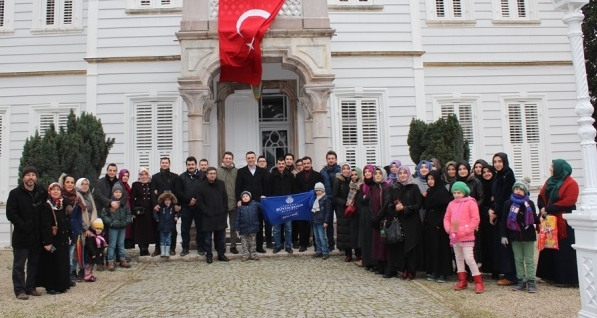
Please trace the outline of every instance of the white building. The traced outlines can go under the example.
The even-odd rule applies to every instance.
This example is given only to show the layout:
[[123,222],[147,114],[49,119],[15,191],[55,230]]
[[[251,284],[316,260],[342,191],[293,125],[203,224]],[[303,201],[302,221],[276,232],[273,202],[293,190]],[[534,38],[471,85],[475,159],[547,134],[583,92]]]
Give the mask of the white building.
[[[134,172],[147,165],[153,173],[159,169],[159,156],[169,155],[173,162],[172,171],[183,172],[185,159],[189,154],[216,163],[224,150],[234,151],[237,163],[243,165],[246,150],[270,154],[268,161],[285,152],[313,156],[316,168],[322,166],[327,149],[337,150],[340,159],[362,166],[369,161],[385,165],[395,158],[410,164],[406,139],[412,117],[429,121],[456,112],[471,143],[472,158],[490,160],[495,152],[507,152],[517,176],[530,176],[537,187],[548,177],[551,158],[566,158],[574,169],[574,177],[582,183],[582,165],[576,126],[574,78],[566,27],[562,22],[563,13],[554,11],[551,0],[288,0],[263,41],[263,99],[257,103],[246,85],[218,82],[217,0],[135,0],[0,0],[0,201],[5,201],[10,189],[16,186],[19,161],[25,139],[51,122],[62,124],[69,110],[92,112],[101,119],[108,136],[117,140],[107,160]],[[0,214],[0,246],[9,245],[9,222]]]

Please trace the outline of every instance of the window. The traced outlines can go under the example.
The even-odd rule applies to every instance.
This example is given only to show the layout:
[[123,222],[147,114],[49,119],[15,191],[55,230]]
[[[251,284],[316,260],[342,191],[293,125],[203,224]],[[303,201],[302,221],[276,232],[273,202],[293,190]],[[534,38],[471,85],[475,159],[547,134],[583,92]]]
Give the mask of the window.
[[159,160],[163,157],[170,158],[172,165],[172,171],[180,171],[185,168],[180,165],[181,142],[182,138],[180,128],[174,129],[179,120],[178,113],[182,107],[179,96],[171,95],[150,96],[149,94],[127,95],[127,107],[125,113],[126,118],[131,118],[125,122],[125,128],[126,139],[125,148],[134,150],[125,152],[125,164],[135,171],[142,167],[149,168],[151,174],[159,171]]
[[[178,12],[180,12],[182,8],[182,0],[127,0],[127,13],[145,12],[150,11],[154,11],[158,12],[163,11],[171,12],[173,9]],[[190,0],[195,1],[197,0]]]
[[539,21],[536,8],[536,0],[493,0],[493,17],[494,23],[523,23],[528,22],[535,23]]
[[72,108],[77,115],[79,106],[77,105],[67,105],[51,104],[49,105],[40,105],[32,106],[34,119],[31,121],[37,124],[33,127],[33,131],[29,133],[34,134],[36,129],[39,132],[40,136],[44,136],[48,128],[53,124],[56,131],[59,131],[60,127],[66,128],[69,113]]
[[367,164],[374,164],[381,162],[378,149],[381,147],[380,138],[378,102],[378,99],[361,98],[356,99],[344,99],[340,101],[341,122],[340,127],[342,132],[341,137],[341,145],[345,160],[353,166],[357,166],[361,167]]
[[74,0],[37,0],[37,4],[34,8],[34,16],[32,30],[35,33],[42,33],[56,31],[54,32],[73,31],[83,31],[82,20],[82,2]]
[[14,16],[14,0],[0,0],[0,34],[12,33],[14,30],[13,22]]
[[480,116],[479,96],[453,96],[438,96],[434,97],[434,100],[436,111],[442,118],[446,119],[451,114],[455,114],[463,131],[463,136],[466,141],[468,141],[470,152],[469,163],[473,163],[475,160],[479,159],[482,152],[482,138],[479,129],[475,123]]
[[471,0],[426,0],[427,10],[427,22],[447,23],[454,22],[459,24],[466,23],[474,23],[472,12],[472,4]]
[[542,156],[541,145],[542,139],[540,131],[539,114],[538,110],[539,106],[539,101],[506,101],[509,133],[508,136],[512,149],[512,157],[510,160],[510,167],[513,169],[517,179],[528,177],[531,179],[531,185],[541,185],[542,180],[541,175],[543,171],[542,166]]

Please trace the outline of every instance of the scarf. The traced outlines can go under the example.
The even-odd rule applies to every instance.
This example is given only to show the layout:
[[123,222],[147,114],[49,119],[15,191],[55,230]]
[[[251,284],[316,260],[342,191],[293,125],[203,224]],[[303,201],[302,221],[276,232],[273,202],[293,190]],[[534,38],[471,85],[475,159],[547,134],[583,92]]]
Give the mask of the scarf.
[[349,184],[349,192],[347,197],[346,206],[353,205],[356,195],[362,183],[360,180],[355,182],[351,180]]
[[130,198],[131,190],[131,188],[127,181],[126,184],[122,179],[125,173],[129,174],[129,179],[130,177],[130,172],[126,169],[121,169],[119,172],[118,176],[118,180],[120,180],[124,187],[124,189]]
[[400,166],[399,171],[404,170],[406,173],[408,177],[407,176],[407,180],[401,182],[398,176],[396,179],[392,180],[391,185],[394,188],[398,187],[398,184],[405,186],[411,184],[415,184],[413,177],[412,177],[410,169],[406,166]]
[[[481,181],[483,181],[482,171],[483,167],[487,166],[488,164],[485,160],[481,159],[480,159],[476,161],[475,162],[473,166],[473,170],[472,172],[474,176],[475,177]],[[476,174],[474,167],[478,165],[479,163],[481,166],[481,174]]]
[[456,162],[454,161],[450,161],[446,164],[444,174],[446,183],[451,185],[453,183],[457,181],[457,179],[456,181],[458,175],[456,170],[456,176],[452,177],[448,176],[448,167],[452,165],[456,169]]
[[100,235],[92,234],[94,236],[96,243],[97,248],[101,249],[102,248],[108,245],[106,242],[104,237]]
[[53,210],[58,211],[56,210],[61,210],[63,207],[63,199],[62,197],[58,199],[54,199],[50,197],[49,197],[47,201],[47,203],[51,206]]
[[525,229],[533,224],[534,224],[534,214],[531,207],[529,203],[529,198],[528,194],[524,196],[517,194],[513,194],[509,197],[512,202],[510,207],[506,222],[506,225],[509,230],[513,230],[518,232],[522,231],[517,221],[517,216],[520,210],[520,206],[524,204],[525,208],[524,215],[524,221]]
[[[451,226],[449,236],[450,244],[449,242],[451,248],[452,247],[458,242],[458,237],[457,232],[458,232],[461,214],[461,211],[462,205],[460,204],[457,205],[458,208],[454,210],[452,214],[451,215]],[[464,199],[464,198],[460,199],[457,199],[453,201],[459,203]]]
[[[375,184],[373,175],[375,170],[375,166],[371,165],[366,165],[363,169],[363,178],[362,191],[364,195],[369,195],[371,186],[374,186]],[[370,178],[364,178],[365,173],[365,169],[371,172],[372,177]]]
[[426,176],[428,175],[422,175],[420,172],[420,170],[423,164],[425,164],[430,172],[431,171],[433,170],[433,165],[430,161],[424,160],[422,160],[416,167],[416,171],[415,171],[418,178],[418,179],[424,183],[426,182]]
[[[471,175],[471,171],[470,164],[467,162],[463,160],[459,161],[458,161],[455,166],[456,170],[456,181],[460,181],[466,183]],[[467,171],[467,175],[465,177],[461,177],[459,173],[459,170],[461,166],[464,166],[465,167]]]
[[116,177],[112,179],[113,178],[110,178],[106,173],[105,178],[107,181],[109,185],[110,189],[115,185],[118,180],[118,178]]
[[402,165],[400,160],[393,160],[388,167],[389,167],[388,170],[389,171],[386,182],[389,184],[398,177],[397,174],[395,174],[391,173],[391,169],[393,165],[396,165],[397,168],[400,168]]
[[312,213],[315,213],[320,211],[320,204],[319,202],[321,198],[325,195],[325,191],[322,195],[316,197],[314,201],[312,209]]
[[424,204],[425,209],[436,209],[440,208],[444,209],[453,199],[452,195],[447,189],[444,182],[441,178],[441,171],[435,170],[430,172],[427,176],[428,179],[430,175],[434,180],[434,186],[428,188],[427,192],[427,196],[425,197]]
[[85,205],[79,199],[77,195],[76,190],[75,188],[69,191],[64,188],[61,189],[62,195],[62,197],[67,199],[71,206],[79,205],[77,206],[81,207],[82,211],[85,211],[86,209]]
[[560,159],[556,159],[552,161],[553,167],[553,175],[548,180],[546,184],[546,192],[548,201],[552,203],[559,201],[559,191],[566,178],[571,175],[572,169],[569,163],[564,160]]

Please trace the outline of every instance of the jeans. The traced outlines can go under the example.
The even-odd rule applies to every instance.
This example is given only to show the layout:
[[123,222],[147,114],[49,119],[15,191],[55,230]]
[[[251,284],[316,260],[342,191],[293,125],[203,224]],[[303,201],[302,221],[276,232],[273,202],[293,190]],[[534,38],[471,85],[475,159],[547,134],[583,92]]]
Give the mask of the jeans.
[[285,248],[291,248],[292,246],[292,221],[289,221],[282,224],[275,225],[273,231],[275,243],[275,247],[278,248],[282,248],[282,237],[281,239],[282,233],[282,226],[284,226],[284,230]]
[[516,268],[516,275],[518,280],[527,281],[534,281],[535,279],[534,249],[534,241],[523,242],[517,241],[512,241],[511,243],[514,256],[514,260]]
[[115,251],[117,248],[118,255],[121,261],[125,261],[125,251],[124,247],[125,233],[125,228],[119,229],[109,228],[109,243],[107,257],[108,261],[114,261],[115,255]]
[[171,238],[172,232],[160,232],[160,246],[167,246],[169,247],[171,243]]
[[[36,285],[35,281],[39,262],[39,258],[41,250],[41,246],[37,246],[26,249],[27,248],[13,248],[13,260],[12,277],[15,296],[17,296],[22,293],[30,292],[36,288]],[[25,274],[25,263],[27,263],[27,270]]]
[[213,257],[212,248],[212,232],[214,238],[215,248],[217,252],[218,256],[224,256],[225,252],[225,245],[226,229],[204,232],[205,236],[204,247],[207,256]]
[[76,263],[73,258],[75,249],[76,247],[76,242],[72,242],[71,246],[70,244],[69,247],[69,256],[70,272],[75,271],[76,269]]
[[190,243],[190,231],[193,220],[195,222],[196,234],[195,240],[199,250],[205,240],[204,234],[201,230],[202,224],[202,215],[198,208],[199,207],[182,207],[181,212],[181,230],[182,246],[183,250],[188,250]]
[[324,228],[323,229],[323,224],[315,224],[314,222],[313,227],[313,231],[315,236],[316,246],[316,252],[324,254],[324,255],[329,254],[329,251],[328,244]]

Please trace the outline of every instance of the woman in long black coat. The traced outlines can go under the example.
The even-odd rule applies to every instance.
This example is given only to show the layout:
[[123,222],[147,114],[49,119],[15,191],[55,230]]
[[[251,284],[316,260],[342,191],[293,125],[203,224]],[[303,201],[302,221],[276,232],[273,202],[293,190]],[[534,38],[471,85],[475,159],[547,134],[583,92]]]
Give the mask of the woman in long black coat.
[[360,248],[362,256],[360,266],[363,266],[367,270],[372,270],[378,263],[372,258],[372,239],[373,233],[372,214],[370,204],[371,188],[375,186],[375,183],[373,179],[373,174],[376,168],[372,165],[368,165],[363,168],[363,182],[360,187],[356,200],[359,221],[358,246]]
[[[149,256],[148,246],[157,242],[154,233],[155,224],[152,216],[151,195],[151,181],[149,176],[149,172],[146,168],[141,168],[139,174],[139,180],[133,183],[131,188],[130,201],[132,207],[131,210],[133,217],[133,231],[135,244],[138,244],[140,251],[140,256]],[[137,211],[142,209],[143,213],[139,214]],[[159,255],[154,252],[153,256]]]
[[426,212],[426,234],[428,245],[427,255],[428,259],[427,272],[431,273],[430,280],[435,280],[439,282],[445,282],[448,276],[453,272],[452,265],[451,249],[449,243],[449,237],[443,227],[443,221],[447,206],[453,199],[452,194],[447,190],[440,171],[435,170],[430,172],[427,176],[427,182],[429,186],[425,196],[424,205]]
[[388,263],[384,274],[384,278],[389,278],[395,276],[399,270],[403,273],[401,278],[410,280],[414,279],[417,267],[418,258],[417,247],[421,240],[422,227],[419,212],[422,206],[422,196],[418,187],[414,182],[409,168],[405,166],[400,166],[397,179],[393,180],[385,194],[383,208],[380,212],[385,220],[389,221],[397,218],[400,222],[404,235],[404,241],[399,243],[387,245],[388,251]]
[[332,197],[336,206],[336,245],[339,250],[344,250],[345,254],[345,262],[349,262],[352,261],[352,248],[350,244],[350,219],[345,216],[346,203],[349,190],[351,168],[349,164],[345,163],[341,165],[341,173],[337,174],[333,187],[333,193]]
[[[41,230],[42,246],[36,282],[37,287],[44,287],[48,294],[58,294],[66,292],[70,287],[71,282],[70,277],[69,252],[69,222],[66,210],[67,205],[70,203],[62,197],[61,187],[56,181],[48,186],[48,200],[40,206],[40,226]],[[57,227],[54,236],[53,227]]]

